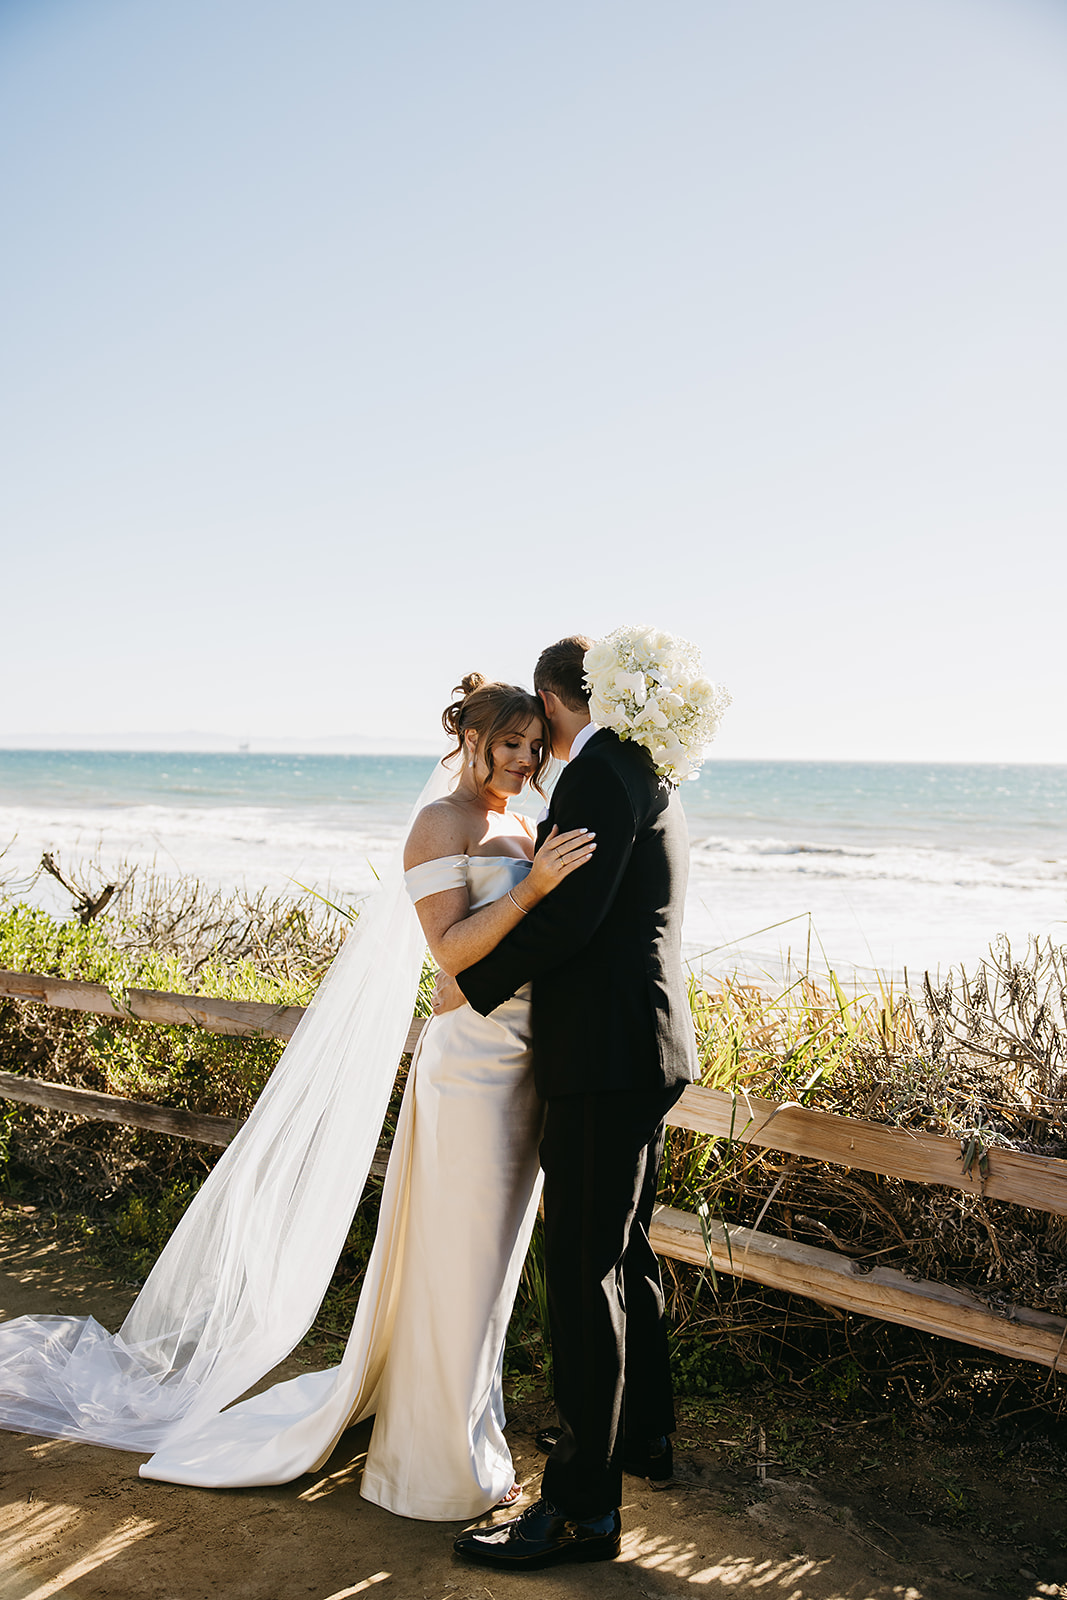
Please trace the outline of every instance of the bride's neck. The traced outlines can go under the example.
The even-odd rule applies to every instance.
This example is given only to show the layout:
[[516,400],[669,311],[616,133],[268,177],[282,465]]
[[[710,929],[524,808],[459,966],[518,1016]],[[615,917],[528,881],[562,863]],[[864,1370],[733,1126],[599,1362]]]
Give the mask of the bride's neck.
[[486,815],[493,814],[505,814],[507,807],[507,797],[477,787],[468,769],[460,780],[456,790],[457,798],[461,798],[474,809]]

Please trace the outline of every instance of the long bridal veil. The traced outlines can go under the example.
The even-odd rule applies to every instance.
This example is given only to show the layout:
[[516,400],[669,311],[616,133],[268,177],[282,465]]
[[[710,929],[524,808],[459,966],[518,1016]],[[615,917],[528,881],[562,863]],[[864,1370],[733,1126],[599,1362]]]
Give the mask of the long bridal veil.
[[[424,937],[403,885],[402,843],[388,864],[246,1123],[212,1170],[158,1260],[120,1330],[111,1335],[92,1318],[26,1316],[0,1325],[0,1427],[145,1452],[189,1436],[256,1383],[295,1347],[315,1318],[365,1185],[411,1017],[424,951]],[[412,813],[449,791],[457,775],[438,762]]]

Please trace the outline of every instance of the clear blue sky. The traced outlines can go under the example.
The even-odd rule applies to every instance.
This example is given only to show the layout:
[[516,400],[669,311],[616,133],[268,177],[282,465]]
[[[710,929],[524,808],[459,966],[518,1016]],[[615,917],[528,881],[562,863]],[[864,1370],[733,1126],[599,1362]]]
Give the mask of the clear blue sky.
[[132,731],[425,736],[463,670],[527,679],[539,646],[566,631],[648,620],[693,638],[736,699],[718,746],[722,755],[1067,760],[1063,610],[1067,576],[1067,7],[1049,0],[485,0],[10,0],[0,7],[0,302],[4,309],[0,497],[5,685],[0,736]]

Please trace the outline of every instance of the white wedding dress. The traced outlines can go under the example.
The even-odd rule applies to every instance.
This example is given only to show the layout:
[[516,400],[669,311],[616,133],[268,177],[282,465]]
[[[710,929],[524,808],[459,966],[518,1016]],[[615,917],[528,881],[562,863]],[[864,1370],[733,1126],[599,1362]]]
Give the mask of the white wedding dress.
[[[486,1018],[465,1005],[428,1022],[411,1066],[383,1192],[377,1232],[344,1358],[338,1367],[297,1377],[222,1412],[189,1439],[161,1449],[141,1469],[142,1476],[201,1486],[248,1486],[284,1482],[323,1464],[345,1427],[373,1414],[375,1419],[362,1482],[363,1496],[397,1514],[429,1520],[464,1519],[480,1514],[499,1501],[515,1481],[511,1457],[503,1435],[502,1366],[507,1326],[542,1187],[537,1150],[543,1112],[532,1083],[528,993],[521,992]],[[467,884],[472,912],[502,896],[527,876],[529,861],[497,856],[453,856],[427,863],[404,874],[414,900]]]
[[[509,1489],[513,1474],[502,1431],[501,1374],[505,1332],[541,1185],[536,1153],[542,1112],[533,1090],[526,996],[518,995],[485,1019],[465,1006],[428,1023],[412,1066],[383,1195],[378,1232],[345,1355],[338,1368],[303,1376],[241,1401],[299,1342],[314,1320],[365,1185],[410,1019],[426,944],[411,899],[468,883],[472,910],[503,895],[529,872],[529,861],[506,857],[448,857],[404,874],[400,849],[391,859],[249,1117],[193,1199],[119,1331],[111,1334],[91,1317],[25,1316],[0,1324],[0,1427],[153,1454],[140,1470],[145,1477],[217,1487],[285,1482],[321,1464],[348,1423],[377,1413],[364,1483],[367,1496],[399,1513],[432,1519],[466,1518],[484,1511]],[[438,764],[411,814],[452,790],[458,775],[448,760]]]

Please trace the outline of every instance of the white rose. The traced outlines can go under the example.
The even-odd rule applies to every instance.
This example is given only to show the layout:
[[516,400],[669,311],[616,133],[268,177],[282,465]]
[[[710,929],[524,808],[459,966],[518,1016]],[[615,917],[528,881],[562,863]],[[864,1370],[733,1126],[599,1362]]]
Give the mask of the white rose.
[[638,628],[633,631],[629,641],[629,647],[641,666],[646,668],[651,664],[654,654],[654,647],[652,642],[654,635],[653,630],[649,628]]
[[592,645],[584,657],[584,669],[587,675],[591,676],[612,666],[617,659],[615,646],[608,640],[600,640]]
[[669,634],[662,631],[653,631],[650,636],[650,649],[665,663],[669,657],[673,657],[675,646],[675,639]]
[[625,726],[628,720],[625,708],[615,703],[599,697],[593,697],[590,701],[590,712],[591,720],[599,726],[617,729]]
[[690,688],[690,699],[700,712],[710,715],[717,721],[730,703],[731,697],[721,686],[702,678],[694,681]]

